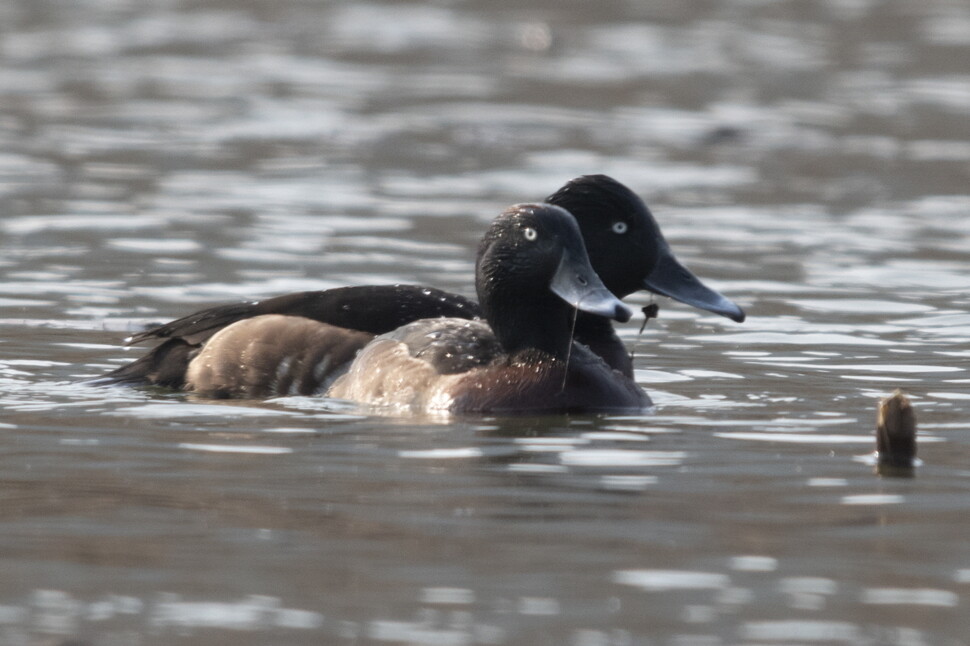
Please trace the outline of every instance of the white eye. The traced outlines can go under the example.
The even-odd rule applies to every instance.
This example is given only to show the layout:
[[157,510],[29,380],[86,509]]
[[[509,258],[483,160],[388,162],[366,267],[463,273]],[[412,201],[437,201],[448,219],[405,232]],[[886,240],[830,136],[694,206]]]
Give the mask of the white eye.
[[619,234],[623,234],[627,232],[628,226],[626,222],[621,221],[617,221],[613,223],[611,228],[614,233]]
[[537,232],[533,227],[528,227],[523,230],[523,234],[526,240],[531,241],[535,241],[538,236]]

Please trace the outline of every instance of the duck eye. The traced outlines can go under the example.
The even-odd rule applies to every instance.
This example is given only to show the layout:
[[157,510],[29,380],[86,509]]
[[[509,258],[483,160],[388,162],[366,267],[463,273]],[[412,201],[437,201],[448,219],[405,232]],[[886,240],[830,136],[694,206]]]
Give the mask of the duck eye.
[[531,241],[535,241],[538,236],[537,232],[533,227],[528,227],[523,230],[523,234],[526,240]]
[[619,234],[623,234],[627,232],[628,226],[626,222],[621,221],[617,221],[613,223],[611,228],[614,233]]

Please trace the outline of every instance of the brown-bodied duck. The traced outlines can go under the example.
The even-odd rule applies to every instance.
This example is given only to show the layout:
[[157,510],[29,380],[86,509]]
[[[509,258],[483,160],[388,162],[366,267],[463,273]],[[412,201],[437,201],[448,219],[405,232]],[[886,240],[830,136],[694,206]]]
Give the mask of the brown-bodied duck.
[[[476,290],[484,319],[440,318],[419,319],[369,341],[342,376],[325,393],[329,396],[405,412],[487,413],[491,414],[620,411],[642,410],[651,404],[647,396],[631,378],[617,371],[583,345],[573,342],[572,331],[576,311],[626,322],[633,312],[607,290],[591,267],[577,223],[567,210],[548,204],[521,204],[508,208],[492,224],[480,243],[476,265]],[[271,363],[278,355],[275,344],[280,332],[299,347],[311,348],[331,336],[332,326],[302,317],[271,315],[248,319],[229,326],[212,337],[188,368],[186,383],[191,390],[210,395],[247,391],[254,376],[247,366]],[[239,361],[238,348],[245,347],[245,363]],[[266,343],[251,342],[262,334]]]

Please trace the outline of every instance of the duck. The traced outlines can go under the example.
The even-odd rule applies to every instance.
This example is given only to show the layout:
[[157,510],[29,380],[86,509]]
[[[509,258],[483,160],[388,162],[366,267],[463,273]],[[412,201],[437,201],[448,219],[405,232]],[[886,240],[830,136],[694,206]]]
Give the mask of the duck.
[[[746,313],[740,306],[706,285],[678,260],[649,208],[631,189],[609,176],[600,174],[581,176],[571,180],[544,201],[565,208],[575,217],[580,227],[592,265],[608,289],[622,299],[640,290],[666,297],[727,318],[740,324],[746,320]],[[580,311],[576,324],[576,340],[588,347],[613,367],[629,377],[633,375],[632,358],[617,335],[610,320]]]
[[[622,322],[629,320],[633,311],[608,290],[591,266],[576,219],[566,210],[551,204],[518,204],[505,209],[492,223],[479,244],[476,263],[476,291],[482,318],[443,317],[418,319],[368,341],[347,368],[327,389],[325,395],[367,406],[413,413],[484,414],[538,414],[640,411],[652,405],[648,396],[631,378],[614,369],[587,347],[573,341],[573,323],[578,312]],[[333,326],[303,317],[267,315],[243,320],[217,332],[192,361],[187,372],[187,386],[196,393],[215,394],[238,387],[238,381],[246,381],[249,368],[239,371],[241,355],[249,367],[274,358],[273,345],[281,335],[296,345],[321,354],[324,364],[329,360],[326,340],[332,338]],[[269,344],[252,344],[262,332]],[[308,362],[300,370],[315,370]],[[259,348],[269,349],[264,359]]]
[[[354,286],[289,294],[261,301],[227,304],[209,308],[129,337],[128,345],[151,341],[157,344],[148,354],[91,382],[100,385],[117,384],[185,389],[188,366],[213,337],[227,327],[248,319],[270,315],[302,317],[332,326],[325,346],[333,353],[326,368],[291,378],[253,366],[252,372],[263,375],[262,380],[254,378],[232,396],[260,397],[280,392],[281,383],[287,382],[290,394],[309,394],[326,388],[350,362],[343,360],[352,357],[376,336],[423,318],[450,317],[471,320],[483,317],[481,306],[471,299],[431,287],[397,284]],[[642,289],[742,323],[747,316],[741,307],[705,285],[676,258],[648,207],[629,187],[604,174],[575,177],[543,201],[570,211],[580,227],[591,264],[609,290],[621,299]],[[611,319],[580,311],[575,322],[575,339],[628,378],[633,376],[632,358],[616,334]],[[292,356],[293,348],[281,337],[275,347],[282,356]],[[262,319],[261,326],[280,319]],[[290,366],[304,365],[291,360]]]

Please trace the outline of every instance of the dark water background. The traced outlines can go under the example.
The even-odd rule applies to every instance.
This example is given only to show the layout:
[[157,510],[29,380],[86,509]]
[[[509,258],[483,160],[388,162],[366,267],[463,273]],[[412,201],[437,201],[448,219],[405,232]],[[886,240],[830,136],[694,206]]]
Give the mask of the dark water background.
[[[496,0],[372,3],[301,0],[8,0],[0,9],[0,645],[309,644],[688,646],[795,644],[950,645],[970,642],[970,6],[962,0],[515,2]],[[540,199],[577,174],[611,173],[648,200],[679,256],[700,276],[744,305],[751,316],[743,326],[666,302],[640,338],[633,321],[621,333],[636,353],[637,378],[659,406],[648,416],[445,422],[367,417],[338,402],[297,398],[235,404],[194,401],[181,395],[88,387],[75,383],[140,355],[120,345],[129,332],[213,304],[352,283],[421,282],[470,294],[474,245],[490,218],[509,203]],[[913,480],[881,479],[855,457],[871,452],[876,401],[897,386],[910,392],[920,421],[922,466]]]

